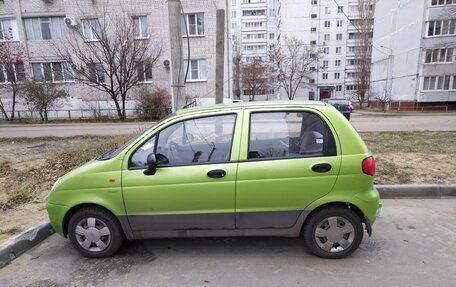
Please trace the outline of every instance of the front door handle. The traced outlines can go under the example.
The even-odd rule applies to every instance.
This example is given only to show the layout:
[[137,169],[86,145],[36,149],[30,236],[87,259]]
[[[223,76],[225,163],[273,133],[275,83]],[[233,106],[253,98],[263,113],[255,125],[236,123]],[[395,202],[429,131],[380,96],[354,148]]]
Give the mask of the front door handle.
[[331,166],[330,164],[326,163],[319,163],[321,164],[316,164],[312,166],[312,171],[320,173],[322,173],[330,171],[332,167]]
[[221,169],[214,169],[216,170],[212,170],[208,172],[207,171],[207,176],[213,178],[221,178],[225,177],[226,173],[226,171]]

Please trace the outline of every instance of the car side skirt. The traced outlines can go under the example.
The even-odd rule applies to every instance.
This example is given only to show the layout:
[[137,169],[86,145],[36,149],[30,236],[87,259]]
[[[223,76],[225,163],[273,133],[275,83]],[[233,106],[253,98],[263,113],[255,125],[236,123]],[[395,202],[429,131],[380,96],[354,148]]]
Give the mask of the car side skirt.
[[[258,212],[215,214],[170,215],[150,215],[120,216],[118,217],[125,234],[128,239],[168,238],[193,237],[214,237],[237,236],[283,236],[296,237],[301,234],[301,228],[310,211],[298,211]],[[237,228],[233,225],[235,218],[236,216],[236,223],[244,228]]]

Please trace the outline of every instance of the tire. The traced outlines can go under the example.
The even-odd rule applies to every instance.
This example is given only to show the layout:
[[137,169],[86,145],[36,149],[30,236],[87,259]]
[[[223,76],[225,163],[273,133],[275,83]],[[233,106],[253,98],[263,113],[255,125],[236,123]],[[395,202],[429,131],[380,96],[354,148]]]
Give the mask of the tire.
[[68,226],[68,236],[73,245],[83,256],[93,258],[100,258],[109,257],[116,253],[123,243],[125,239],[125,236],[121,227],[116,217],[109,212],[101,208],[93,207],[89,207],[78,210],[70,219]]
[[341,207],[329,207],[318,211],[311,216],[304,227],[304,232],[303,234],[305,242],[311,252],[321,258],[336,259],[344,258],[352,253],[357,249],[363,238],[363,226],[361,220],[355,212],[347,208]]

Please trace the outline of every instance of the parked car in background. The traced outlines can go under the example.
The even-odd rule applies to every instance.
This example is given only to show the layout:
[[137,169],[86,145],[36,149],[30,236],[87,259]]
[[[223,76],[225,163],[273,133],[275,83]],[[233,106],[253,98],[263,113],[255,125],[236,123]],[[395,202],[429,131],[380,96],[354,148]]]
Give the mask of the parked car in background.
[[125,240],[168,237],[251,236],[274,236],[301,237],[313,253],[324,258],[344,258],[357,249],[363,238],[365,228],[370,237],[379,204],[379,195],[373,184],[375,161],[356,130],[333,108],[321,102],[284,101],[280,102],[257,102],[224,104],[180,110],[122,146],[103,153],[97,158],[74,170],[57,180],[48,198],[47,208],[52,225],[58,234],[68,237],[78,251],[86,257],[107,257],[113,255]]
[[351,113],[353,113],[354,109],[354,107],[352,103],[352,101],[348,101],[349,103],[349,105]]
[[326,98],[328,99],[324,99],[321,101],[329,104],[333,106],[338,110],[349,120],[350,120],[351,113],[353,108],[350,101],[347,100],[343,98]]

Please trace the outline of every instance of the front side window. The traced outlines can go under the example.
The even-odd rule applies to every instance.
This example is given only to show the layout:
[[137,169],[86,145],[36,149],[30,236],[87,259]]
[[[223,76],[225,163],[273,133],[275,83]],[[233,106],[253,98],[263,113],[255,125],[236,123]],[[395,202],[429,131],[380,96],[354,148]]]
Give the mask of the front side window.
[[181,27],[182,31],[182,36],[187,36],[187,31],[189,36],[199,36],[204,35],[204,13],[197,13],[193,14],[186,14],[182,15]]
[[333,156],[337,154],[335,142],[334,138],[328,126],[320,117],[313,113],[309,112],[294,112],[266,112],[252,113],[250,120],[250,128],[248,158],[249,160],[283,158],[310,157]]
[[94,41],[99,40],[101,35],[100,31],[100,23],[98,19],[83,19],[82,22],[84,39],[88,41]]
[[147,156],[154,152],[159,166],[188,165],[202,163],[225,162],[230,161],[231,147],[233,137],[236,118],[235,114],[198,118],[187,120],[173,124],[163,129],[155,136],[150,139],[134,152],[130,160],[129,167],[135,169],[147,167]]

